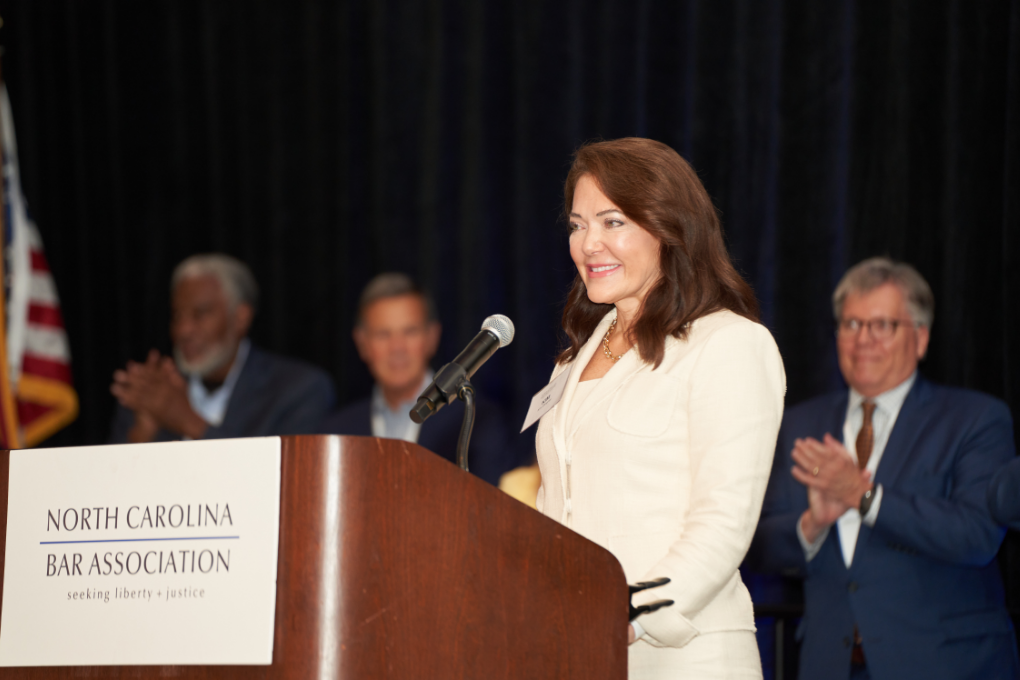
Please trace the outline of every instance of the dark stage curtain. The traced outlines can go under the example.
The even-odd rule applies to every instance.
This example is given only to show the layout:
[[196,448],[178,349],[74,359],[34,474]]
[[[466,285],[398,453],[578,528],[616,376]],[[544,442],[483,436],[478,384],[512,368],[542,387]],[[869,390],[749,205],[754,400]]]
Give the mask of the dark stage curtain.
[[477,376],[479,385],[521,420],[530,396],[545,384],[558,346],[558,314],[573,275],[560,214],[562,185],[572,150],[586,139],[644,135],[669,143],[693,163],[720,209],[732,254],[755,288],[786,363],[789,404],[838,386],[829,296],[844,268],[870,255],[885,254],[914,263],[933,285],[937,304],[931,351],[921,369],[933,380],[981,389],[1020,407],[1020,332],[1015,301],[1020,281],[1020,0],[832,0],[615,0],[369,1],[3,0],[3,70],[13,102],[25,187],[62,296],[82,410],[79,420],[51,443],[82,444],[103,441],[113,403],[107,389],[112,370],[154,346],[167,350],[167,280],[174,263],[195,251],[226,250],[251,263],[266,293],[253,336],[264,346],[322,364],[336,377],[342,400],[364,394],[371,383],[349,340],[356,298],[366,279],[382,270],[406,270],[435,291],[445,332],[437,363],[451,358],[491,312],[513,318],[518,337]]

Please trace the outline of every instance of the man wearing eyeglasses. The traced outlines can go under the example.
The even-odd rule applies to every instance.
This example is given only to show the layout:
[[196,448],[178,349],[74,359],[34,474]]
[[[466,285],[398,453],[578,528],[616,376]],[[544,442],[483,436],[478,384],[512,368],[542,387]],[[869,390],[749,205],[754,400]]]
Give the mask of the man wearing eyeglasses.
[[796,573],[804,578],[805,613],[796,635],[802,640],[799,677],[803,679],[1018,678],[1016,645],[995,557],[1005,531],[989,515],[986,494],[991,475],[1014,456],[1012,421],[1006,404],[978,392],[934,385],[916,371],[928,347],[935,303],[929,285],[912,266],[874,257],[848,270],[833,295],[839,365],[849,389],[812,399],[785,412],[762,516],[748,559],[749,566],[766,572]]

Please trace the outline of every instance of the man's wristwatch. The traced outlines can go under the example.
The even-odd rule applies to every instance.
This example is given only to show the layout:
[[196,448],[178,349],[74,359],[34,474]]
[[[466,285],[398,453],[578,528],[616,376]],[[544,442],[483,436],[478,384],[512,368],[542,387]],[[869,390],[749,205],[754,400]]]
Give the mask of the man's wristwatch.
[[859,507],[859,512],[862,517],[866,516],[870,509],[874,498],[874,489],[870,489],[865,491],[860,500]]

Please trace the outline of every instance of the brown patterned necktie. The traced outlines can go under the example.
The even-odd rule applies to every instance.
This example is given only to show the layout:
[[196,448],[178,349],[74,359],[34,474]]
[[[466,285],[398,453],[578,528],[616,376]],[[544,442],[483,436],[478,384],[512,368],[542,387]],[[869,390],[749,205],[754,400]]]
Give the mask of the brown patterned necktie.
[[[875,403],[866,399],[862,404],[863,412],[863,421],[856,440],[856,448],[859,469],[864,470],[871,455],[874,443],[873,415],[876,407]],[[853,646],[851,654],[851,666],[864,666],[866,662],[862,645],[862,639],[855,624],[853,638]]]
[[871,455],[874,443],[874,431],[872,417],[876,407],[875,403],[869,400],[862,402],[863,414],[863,422],[856,440],[856,450],[859,469],[864,470]]

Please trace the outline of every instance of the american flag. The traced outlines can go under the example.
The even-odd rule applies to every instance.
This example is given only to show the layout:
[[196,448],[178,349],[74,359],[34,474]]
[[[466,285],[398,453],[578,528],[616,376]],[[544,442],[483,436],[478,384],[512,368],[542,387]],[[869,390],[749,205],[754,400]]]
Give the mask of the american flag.
[[78,411],[78,399],[72,383],[69,347],[56,289],[44,252],[38,229],[28,216],[27,206],[21,188],[13,121],[6,87],[0,85],[0,127],[2,131],[3,204],[2,220],[3,256],[0,260],[0,278],[3,282],[3,295],[0,299],[0,444],[5,448],[21,448],[35,446],[74,420]]

